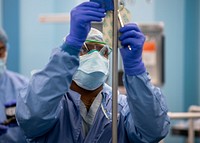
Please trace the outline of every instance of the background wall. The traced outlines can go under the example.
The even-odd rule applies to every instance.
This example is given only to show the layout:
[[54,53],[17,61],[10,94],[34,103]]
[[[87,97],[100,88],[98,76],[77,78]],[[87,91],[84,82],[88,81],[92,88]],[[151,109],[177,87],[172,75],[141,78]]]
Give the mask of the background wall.
[[20,57],[21,63],[20,65],[21,73],[27,76],[30,76],[30,72],[35,69],[39,69],[43,67],[48,60],[51,50],[55,45],[55,41],[54,38],[55,34],[55,29],[53,24],[48,24],[44,25],[39,22],[39,15],[42,13],[54,12],[54,0],[45,1],[33,0],[29,1],[23,0],[21,0],[21,7],[20,12],[21,18],[21,22],[20,26],[21,30],[20,34],[21,38],[21,55]]
[[3,27],[6,32],[8,36],[9,47],[8,54],[7,65],[10,70],[14,70],[18,72],[19,72],[20,66],[20,47],[20,29],[19,25],[20,21],[20,17],[19,13],[20,5],[19,1],[7,0],[2,0],[2,23]]
[[3,10],[2,4],[2,0],[0,0],[0,27],[2,27],[2,15],[3,13],[2,8]]
[[[199,42],[198,46],[198,50],[199,56],[198,57],[198,61],[200,61],[200,14],[198,16],[198,21],[199,19],[198,24],[199,22],[198,30],[199,28],[198,37],[198,42]],[[199,71],[198,74],[199,72],[198,78],[199,76],[198,80],[199,86],[200,84],[200,64],[199,66]],[[200,105],[200,88],[198,88],[199,97],[199,101],[198,99],[199,102],[198,101],[199,104]],[[198,9],[198,13],[200,13],[200,2],[199,2],[198,6],[199,5]]]
[[155,16],[154,10],[155,8],[155,2],[154,0],[151,2],[147,2],[144,0],[129,0],[129,1],[126,5],[126,6],[129,10],[131,13],[132,17],[132,21],[139,22],[154,22]]
[[[170,0],[166,1],[162,0],[156,0],[155,5],[155,20],[158,21],[163,21],[165,25],[165,29],[164,31],[166,39],[165,44],[165,75],[166,79],[165,83],[163,87],[163,91],[167,97],[167,99],[169,103],[169,110],[172,111],[182,111],[183,105],[183,74],[184,45],[183,40],[184,42],[184,1],[182,0],[175,0],[177,1]],[[178,102],[177,100],[173,99],[178,99]]]
[[[138,22],[158,22],[163,21],[165,26],[164,33],[166,38],[165,45],[165,83],[161,88],[167,100],[169,108],[169,111],[176,112],[186,111],[190,104],[200,104],[200,95],[199,91],[200,71],[199,61],[200,49],[200,14],[200,4],[199,0],[188,1],[186,0],[154,0],[150,3],[148,3],[144,0],[134,0],[128,5],[128,9],[131,11],[133,21]],[[11,45],[12,47],[9,52],[9,56],[11,51],[16,50],[12,56],[12,57],[17,58],[8,63],[8,67],[12,67],[13,71],[18,71],[23,74],[30,77],[30,72],[34,69],[40,69],[44,67],[47,62],[52,49],[60,45],[64,36],[69,32],[69,23],[59,23],[54,24],[50,23],[47,24],[39,22],[39,15],[49,13],[59,13],[68,12],[77,4],[85,0],[77,0],[73,1],[59,0],[59,2],[54,0],[43,1],[35,0],[28,0],[30,1],[22,0],[17,1],[7,0],[0,0],[0,9],[3,4],[3,11],[0,15],[0,21],[2,18],[2,25],[7,29],[5,30],[13,31],[13,25],[16,26],[15,22],[19,23],[17,32],[9,35],[10,40],[16,41],[15,37],[18,37],[18,46]],[[165,143],[182,143],[185,138],[171,136],[170,133],[165,140]],[[14,12],[19,14],[14,21],[10,17],[8,20],[9,14]],[[11,9],[13,9],[18,10],[16,12]],[[7,22],[11,23],[11,25],[5,23]],[[173,125],[176,121],[172,121]]]
[[[184,66],[184,9],[184,1],[182,0],[175,0],[177,1],[170,0],[164,1],[166,0],[156,0],[155,3],[155,21],[163,21],[165,25],[165,31],[164,29],[165,37],[165,83],[162,89],[163,92],[166,96],[167,101],[169,109],[170,112],[179,111],[179,112],[183,111],[183,107],[184,107],[183,103],[184,99],[183,86],[184,79],[183,81],[184,74],[183,72]],[[178,143],[184,142],[182,138],[177,138],[173,137],[169,134],[165,142],[173,143],[177,142]],[[174,124],[174,121],[171,123]]]
[[198,101],[198,93],[199,83],[198,79],[199,71],[199,60],[198,50],[199,52],[198,46],[199,36],[198,38],[199,20],[199,7],[200,9],[199,3],[200,5],[199,0],[194,0],[190,2],[186,0],[185,3],[185,22],[184,20],[185,26],[185,35],[184,42],[185,46],[184,55],[184,92],[185,96],[184,100],[185,110],[192,104],[199,104]]
[[43,23],[39,22],[39,16],[45,14],[60,13],[69,12],[69,10],[73,7],[74,3],[72,0],[72,2],[64,1],[66,0],[61,0],[58,2],[54,0],[44,1],[34,0],[31,1],[21,0],[21,8],[20,12],[21,16],[21,42],[20,42],[22,46],[21,57],[20,56],[21,62],[21,68],[20,66],[21,72],[25,75],[30,76],[30,72],[35,69],[42,69],[47,62],[53,48],[58,47],[62,42],[63,38],[68,32],[69,28],[69,24],[65,23],[56,23],[58,24],[52,23]]

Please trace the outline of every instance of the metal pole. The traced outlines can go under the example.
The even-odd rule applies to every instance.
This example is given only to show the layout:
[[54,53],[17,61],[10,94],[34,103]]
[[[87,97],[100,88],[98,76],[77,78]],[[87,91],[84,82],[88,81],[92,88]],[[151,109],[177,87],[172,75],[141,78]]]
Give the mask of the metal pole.
[[194,143],[194,136],[195,138],[194,131],[194,126],[193,119],[189,119],[189,123],[188,134],[188,143]]
[[113,39],[112,43],[113,47],[112,66],[112,100],[113,98],[112,103],[112,143],[117,143],[117,119],[118,107],[117,109],[118,103],[118,97],[117,93],[118,87],[118,34],[118,10],[118,0],[113,0],[114,4],[113,21]]

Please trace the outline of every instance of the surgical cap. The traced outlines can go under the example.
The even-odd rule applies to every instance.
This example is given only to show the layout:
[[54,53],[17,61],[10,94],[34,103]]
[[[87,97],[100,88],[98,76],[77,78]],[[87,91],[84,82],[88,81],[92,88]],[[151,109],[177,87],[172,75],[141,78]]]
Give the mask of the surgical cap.
[[102,44],[106,44],[104,41],[102,32],[101,32],[98,30],[94,28],[91,28],[91,29],[86,39],[86,42],[92,42]]
[[4,30],[0,28],[0,42],[2,42],[5,46],[7,44],[8,40],[7,36]]

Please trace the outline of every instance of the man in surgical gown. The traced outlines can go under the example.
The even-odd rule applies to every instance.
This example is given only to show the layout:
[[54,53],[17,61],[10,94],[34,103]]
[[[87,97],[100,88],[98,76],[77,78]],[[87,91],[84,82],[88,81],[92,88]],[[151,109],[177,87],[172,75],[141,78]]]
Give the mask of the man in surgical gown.
[[[19,74],[6,69],[6,62],[8,50],[8,40],[6,34],[3,29],[0,29],[0,143],[25,143],[25,137],[19,127],[18,126],[13,116],[13,120],[10,120],[7,115],[11,116],[12,114],[14,115],[16,103],[16,99],[19,94],[20,90],[28,83],[28,79],[25,77]],[[9,109],[7,108],[12,107]]]
[[[105,15],[105,10],[101,8],[99,4],[92,2],[85,2],[75,7],[71,12],[70,31],[61,46],[53,51],[48,63],[43,69],[35,73],[30,81],[28,86],[22,91],[18,99],[17,109],[16,114],[19,125],[24,131],[27,138],[30,142],[45,143],[108,143],[112,141],[112,90],[105,82],[108,76],[109,63],[108,56],[111,51],[103,39],[102,33],[95,29],[91,28],[91,22],[94,21],[100,22]],[[120,29],[121,35],[119,39],[123,47],[120,50],[124,66],[124,83],[127,92],[127,96],[119,94],[118,99],[118,143],[154,143],[158,142],[166,136],[168,132],[170,122],[167,113],[167,108],[164,97],[159,88],[153,86],[141,58],[143,44],[146,39],[136,24],[130,23]],[[128,45],[132,46],[130,51]]]

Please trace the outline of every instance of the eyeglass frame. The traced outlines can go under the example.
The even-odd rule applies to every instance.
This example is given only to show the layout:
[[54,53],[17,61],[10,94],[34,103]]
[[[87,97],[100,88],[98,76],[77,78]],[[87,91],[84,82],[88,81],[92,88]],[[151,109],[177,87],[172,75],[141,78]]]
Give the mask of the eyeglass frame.
[[[113,51],[112,50],[108,45],[104,44],[104,42],[100,42],[102,43],[93,41],[87,42],[88,41],[84,42],[82,48],[80,49],[82,49],[80,53],[80,56],[87,54],[89,54],[94,51],[96,51],[100,52],[103,57],[108,58],[109,54]],[[103,50],[101,53],[101,49],[102,51],[104,47],[108,49],[107,54],[103,53],[105,54],[102,54]],[[87,48],[90,47],[93,46],[92,48]]]

